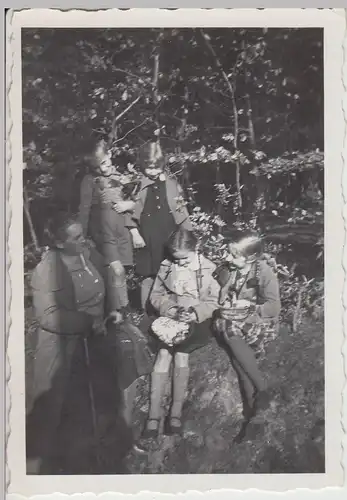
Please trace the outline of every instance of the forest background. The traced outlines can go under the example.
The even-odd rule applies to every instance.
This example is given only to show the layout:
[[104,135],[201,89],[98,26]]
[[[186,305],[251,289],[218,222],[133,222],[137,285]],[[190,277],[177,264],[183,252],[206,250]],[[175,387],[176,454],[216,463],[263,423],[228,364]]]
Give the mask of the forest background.
[[[324,365],[323,361],[324,343],[324,128],[323,29],[169,29],[22,29],[23,178],[25,273],[27,279],[41,255],[44,244],[43,231],[46,218],[61,208],[76,210],[79,200],[79,184],[87,168],[85,150],[92,134],[107,136],[112,151],[122,164],[136,170],[138,147],[154,137],[160,142],[170,174],[176,176],[184,189],[186,203],[206,254],[217,263],[223,257],[228,229],[235,226],[259,228],[265,235],[269,252],[277,258],[281,283],[283,336],[266,363],[281,366],[284,381],[290,372],[299,386],[292,393],[297,405],[283,405],[284,428],[290,428],[289,435],[298,434],[289,448],[289,458],[286,466],[283,440],[274,445],[261,470],[277,465],[280,472],[308,461],[305,472],[321,471],[324,440]],[[314,445],[314,459],[297,458],[297,452],[308,437],[299,425],[320,429]],[[254,460],[247,453],[242,455],[248,471],[253,471]],[[28,332],[30,330],[30,289],[26,287]],[[155,472],[162,460],[152,458],[146,466]],[[213,437],[209,452],[218,450],[220,445]],[[235,471],[243,461],[234,464],[229,456],[228,467]],[[216,383],[211,375],[209,386],[200,389],[208,392]],[[173,462],[168,470],[180,462],[169,447]],[[136,287],[136,277],[130,275],[130,285]],[[261,438],[257,444],[264,454],[264,443]],[[187,451],[191,468],[193,448]],[[292,351],[290,359],[284,360],[282,354]],[[303,379],[307,385],[307,391],[302,389]],[[197,383],[201,374],[192,379]]]

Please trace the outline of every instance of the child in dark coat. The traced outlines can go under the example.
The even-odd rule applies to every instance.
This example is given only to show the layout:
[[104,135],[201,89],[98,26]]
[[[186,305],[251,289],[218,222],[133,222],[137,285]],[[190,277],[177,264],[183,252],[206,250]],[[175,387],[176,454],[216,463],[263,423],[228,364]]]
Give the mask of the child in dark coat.
[[154,280],[165,257],[165,246],[171,234],[180,226],[191,231],[192,227],[186,207],[180,203],[183,193],[182,189],[175,179],[167,175],[164,171],[165,163],[160,146],[155,142],[150,142],[141,148],[139,156],[139,166],[142,172],[141,182],[135,205],[132,207],[133,213],[133,219],[136,223],[143,242],[134,244],[138,249],[135,255],[136,273],[143,278],[141,286],[141,300],[143,309],[146,310],[148,299]]

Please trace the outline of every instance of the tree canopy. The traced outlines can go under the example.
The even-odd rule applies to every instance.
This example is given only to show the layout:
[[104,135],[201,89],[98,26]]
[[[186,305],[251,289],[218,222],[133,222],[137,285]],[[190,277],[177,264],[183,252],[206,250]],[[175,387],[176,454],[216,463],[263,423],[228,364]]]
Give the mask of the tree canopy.
[[[160,141],[172,174],[180,176],[190,198],[197,192],[203,198],[231,200],[239,211],[248,210],[262,194],[259,179],[323,167],[323,30],[314,28],[296,29],[208,29],[75,29],[23,29],[22,34],[23,66],[23,128],[25,197],[28,213],[37,211],[43,199],[48,207],[76,204],[76,180],[85,170],[84,150],[92,134],[107,136],[114,154],[124,156],[136,166],[136,155],[140,145],[154,137]],[[210,189],[214,183],[220,197]],[[285,183],[292,185],[293,179]]]

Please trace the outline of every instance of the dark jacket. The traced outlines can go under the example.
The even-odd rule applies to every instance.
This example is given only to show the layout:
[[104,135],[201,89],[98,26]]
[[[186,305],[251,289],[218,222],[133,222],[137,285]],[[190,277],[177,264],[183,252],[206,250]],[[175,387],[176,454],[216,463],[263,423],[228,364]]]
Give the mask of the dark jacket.
[[[185,206],[180,205],[178,198],[183,197],[183,191],[181,187],[174,178],[165,176],[166,194],[169,207],[177,226],[181,225],[188,230],[192,230],[192,226],[187,209]],[[140,189],[137,198],[136,205],[133,212],[133,219],[138,223],[139,223],[143,209],[144,209],[147,193],[147,188],[155,182],[145,176],[142,176]]]
[[[69,272],[61,258],[59,250],[51,249],[46,252],[41,261],[34,270],[32,277],[31,284],[33,296],[33,303],[35,316],[41,328],[50,332],[64,335],[87,334],[91,330],[93,322],[93,317],[84,312],[79,312],[77,308],[73,283]],[[103,258],[94,248],[88,249],[89,255],[89,259],[102,276],[104,278],[104,269]]]

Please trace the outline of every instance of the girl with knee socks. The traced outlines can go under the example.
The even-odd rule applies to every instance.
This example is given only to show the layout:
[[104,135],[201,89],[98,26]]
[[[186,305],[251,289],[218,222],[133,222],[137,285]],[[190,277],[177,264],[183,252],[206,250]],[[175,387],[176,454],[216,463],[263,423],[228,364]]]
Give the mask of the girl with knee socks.
[[208,343],[211,337],[211,319],[214,312],[218,307],[218,301],[219,287],[213,276],[215,265],[197,251],[198,247],[197,239],[191,231],[181,228],[173,233],[168,242],[169,259],[163,261],[156,278],[150,296],[150,301],[159,316],[173,318],[191,325],[191,334],[179,344],[170,347],[162,341],[159,345],[159,350],[152,375],[149,415],[143,437],[156,437],[159,432],[159,426],[162,415],[162,406],[164,394],[169,378],[170,366],[173,362],[172,401],[170,412],[165,428],[167,434],[180,434],[182,430],[182,408],[187,390],[189,375],[189,354],[193,351],[202,347]]

